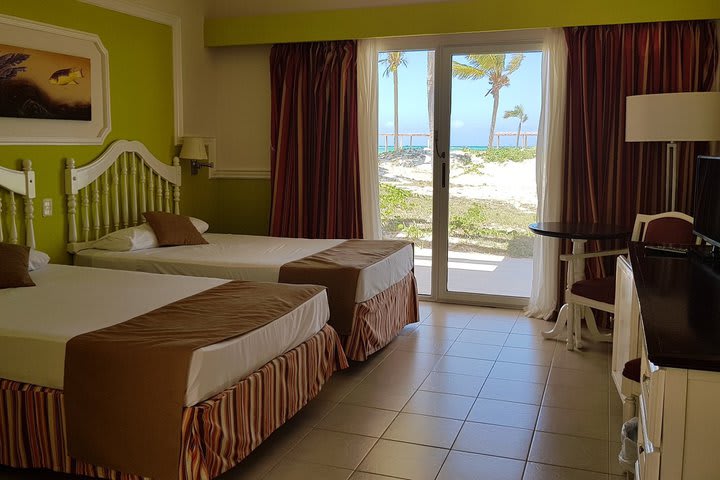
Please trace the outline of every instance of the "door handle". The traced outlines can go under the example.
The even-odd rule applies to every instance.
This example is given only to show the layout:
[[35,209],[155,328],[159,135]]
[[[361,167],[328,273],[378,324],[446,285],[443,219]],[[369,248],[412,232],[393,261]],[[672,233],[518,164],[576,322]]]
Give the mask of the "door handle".
[[441,165],[441,184],[442,188],[446,188],[446,162],[443,161]]
[[438,148],[438,130],[434,130],[434,136],[433,141],[435,152],[438,157],[444,159],[446,158],[446,152],[439,153]]

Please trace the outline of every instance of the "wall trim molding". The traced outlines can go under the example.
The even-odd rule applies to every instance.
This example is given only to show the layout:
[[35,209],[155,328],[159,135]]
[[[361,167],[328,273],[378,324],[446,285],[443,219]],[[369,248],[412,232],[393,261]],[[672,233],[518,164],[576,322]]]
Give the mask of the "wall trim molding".
[[209,169],[209,179],[262,179],[266,180],[270,179],[270,171],[265,169],[216,169]]
[[174,114],[174,143],[178,145],[184,134],[183,96],[182,65],[182,47],[181,18],[176,15],[163,12],[123,0],[78,0],[82,3],[90,4],[102,8],[170,26],[172,34],[173,80]]

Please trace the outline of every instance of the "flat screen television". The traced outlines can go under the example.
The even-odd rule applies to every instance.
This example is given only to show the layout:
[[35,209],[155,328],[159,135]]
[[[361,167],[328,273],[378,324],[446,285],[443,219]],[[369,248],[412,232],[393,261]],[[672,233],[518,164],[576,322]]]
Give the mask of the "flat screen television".
[[697,157],[696,164],[695,181],[694,224],[693,233],[712,245],[715,252],[720,246],[720,157],[702,156]]

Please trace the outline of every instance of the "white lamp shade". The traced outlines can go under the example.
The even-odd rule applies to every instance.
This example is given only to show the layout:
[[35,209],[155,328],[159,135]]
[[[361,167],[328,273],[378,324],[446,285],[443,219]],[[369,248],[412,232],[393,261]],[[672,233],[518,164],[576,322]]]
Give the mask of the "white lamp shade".
[[203,139],[199,137],[184,137],[182,147],[179,156],[181,159],[194,160],[208,160],[207,153]]
[[626,142],[675,141],[707,141],[720,140],[720,92],[690,92],[686,93],[674,93],[627,96],[626,101]]

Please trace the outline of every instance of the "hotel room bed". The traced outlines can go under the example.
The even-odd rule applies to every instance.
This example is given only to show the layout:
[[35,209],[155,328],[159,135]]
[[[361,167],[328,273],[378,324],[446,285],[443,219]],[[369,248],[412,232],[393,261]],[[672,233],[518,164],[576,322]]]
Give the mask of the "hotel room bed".
[[[398,241],[320,240],[225,234],[204,234],[209,245],[190,245],[122,251],[112,251],[93,248],[93,240],[105,234],[143,223],[142,212],[156,210],[179,211],[179,169],[172,175],[162,171],[167,167],[149,154],[139,142],[116,141],[99,158],[80,170],[70,165],[66,172],[66,186],[70,216],[69,250],[74,254],[75,265],[147,272],[275,282],[319,284],[327,287],[330,306],[330,323],[340,335],[348,358],[361,361],[390,342],[405,325],[417,321],[417,289],[413,269],[413,247],[411,243]],[[105,198],[98,193],[111,176],[116,183],[131,186],[112,190],[113,199]],[[79,223],[74,208],[79,197],[82,205]],[[145,192],[145,184],[155,189]],[[106,205],[113,204],[113,213]]]
[[[329,314],[325,291],[319,287],[245,282],[55,265],[47,265],[29,273],[35,286],[0,289],[0,464],[15,468],[40,468],[95,477],[134,480],[149,476],[158,479],[211,479],[233,467],[315,396],[335,370],[347,366],[337,333],[326,324]],[[162,457],[171,460],[160,467],[149,467],[126,453],[144,448],[153,453],[154,419],[142,424],[132,420],[138,411],[154,411],[154,404],[168,405],[176,421],[169,430],[179,433],[169,440],[178,450],[165,450]],[[165,370],[145,361],[175,350],[196,330],[215,325],[215,318],[248,326],[240,334],[219,332],[223,339],[192,349],[185,369]],[[86,433],[77,434],[78,424],[92,431],[99,452],[73,456]],[[32,233],[32,198],[26,189],[14,183],[13,192],[24,196],[26,232]],[[137,364],[132,374],[104,374],[108,364],[124,368],[125,362]],[[108,424],[88,420],[98,413],[84,407],[89,403],[99,403],[100,418],[108,419]],[[254,321],[253,305],[259,311],[274,310],[264,323]],[[134,383],[138,367],[158,374]],[[17,242],[15,209],[11,209],[10,220],[12,242]],[[217,308],[214,315],[205,315],[217,305],[250,305],[244,309]],[[103,348],[99,357],[77,346],[97,348],[99,338]],[[102,410],[106,398],[122,407],[116,410]],[[171,403],[157,392],[175,387]],[[0,169],[0,186],[8,187],[7,170]],[[107,462],[91,462],[87,456],[110,455]],[[130,343],[115,335],[119,331],[136,335]],[[113,444],[130,435],[127,448]],[[182,383],[173,385],[170,377],[179,377]],[[34,242],[32,235],[26,235],[26,244]],[[156,330],[148,336],[136,334]],[[89,378],[84,372],[99,374]]]

